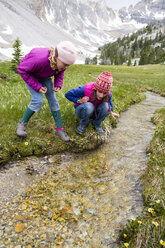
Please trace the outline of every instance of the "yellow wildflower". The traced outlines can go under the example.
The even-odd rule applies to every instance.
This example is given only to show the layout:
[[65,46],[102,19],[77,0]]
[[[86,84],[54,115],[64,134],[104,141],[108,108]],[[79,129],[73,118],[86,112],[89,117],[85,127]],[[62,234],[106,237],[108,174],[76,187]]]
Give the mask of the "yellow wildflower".
[[127,247],[130,245],[128,243],[124,243],[124,246]]
[[139,224],[142,224],[142,221],[138,221]]
[[160,202],[160,200],[158,200],[155,202],[159,204]]
[[127,234],[122,235],[124,236],[125,239],[127,236]]
[[28,146],[29,143],[27,142],[23,143],[26,145],[24,146]]
[[151,222],[157,227],[159,225],[158,222],[153,222],[155,221]]
[[160,239],[160,244],[164,246],[165,246],[165,241],[161,240]]
[[153,208],[149,208],[148,211],[148,212],[153,213],[154,211],[154,209]]
[[137,219],[133,218],[131,219],[134,221]]

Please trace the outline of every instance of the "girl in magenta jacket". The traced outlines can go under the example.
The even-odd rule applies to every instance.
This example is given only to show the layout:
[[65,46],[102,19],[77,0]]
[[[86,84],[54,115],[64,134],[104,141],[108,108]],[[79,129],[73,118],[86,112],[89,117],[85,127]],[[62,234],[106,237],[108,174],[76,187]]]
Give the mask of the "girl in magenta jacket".
[[[26,137],[26,127],[29,120],[34,113],[39,111],[42,105],[43,101],[43,95],[45,94],[56,125],[56,134],[64,141],[69,141],[70,139],[66,133],[62,125],[60,110],[58,101],[56,97],[56,92],[58,92],[62,87],[64,75],[64,71],[71,65],[75,62],[76,54],[74,46],[71,42],[67,41],[63,41],[58,44],[56,48],[35,48],[30,51],[23,59],[18,67],[18,72],[21,76],[25,83],[31,95],[31,101],[26,110],[19,124],[18,123],[16,134],[19,136]],[[51,77],[54,76],[54,82],[53,84]]]
[[69,91],[65,94],[65,97],[69,100],[73,102],[74,102],[75,111],[76,115],[80,118],[80,123],[77,128],[77,132],[80,134],[83,134],[91,118],[93,121],[93,126],[95,130],[101,134],[103,133],[103,129],[101,128],[101,124],[104,119],[110,114],[113,118],[119,117],[119,114],[113,113],[112,95],[110,91],[110,90],[112,86],[113,79],[112,75],[108,72],[103,72],[97,77],[96,82],[92,82],[85,85]]

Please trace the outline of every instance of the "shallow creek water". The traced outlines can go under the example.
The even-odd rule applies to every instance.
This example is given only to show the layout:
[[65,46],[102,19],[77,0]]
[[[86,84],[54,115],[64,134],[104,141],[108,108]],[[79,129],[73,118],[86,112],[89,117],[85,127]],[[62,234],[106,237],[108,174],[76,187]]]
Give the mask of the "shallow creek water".
[[[51,156],[47,156],[43,158],[32,157],[24,161],[10,162],[0,171],[0,198],[1,224],[3,224],[0,228],[0,247],[16,247],[13,245],[23,245],[19,247],[25,247],[29,244],[33,247],[50,247],[54,248],[60,246],[66,248],[77,247],[88,248],[86,247],[101,248],[114,248],[118,247],[116,243],[119,231],[126,224],[127,220],[140,215],[143,207],[142,190],[140,181],[140,177],[146,169],[147,163],[146,148],[152,138],[155,126],[151,123],[151,118],[154,114],[155,110],[165,106],[165,99],[156,94],[147,92],[145,100],[138,104],[132,106],[126,111],[122,113],[117,128],[112,129],[109,141],[96,150],[79,154],[66,154]],[[11,218],[22,211],[29,215],[34,212],[33,206],[26,207],[24,202],[27,202],[27,194],[30,199],[30,193],[24,194],[31,187],[38,195],[37,186],[42,181],[51,192],[42,191],[42,197],[47,199],[51,195],[51,200],[40,203],[40,209],[42,207],[43,211],[36,215],[34,221],[30,224],[31,229],[28,228],[28,223],[22,233],[22,240],[15,234]],[[34,171],[32,175],[27,174],[26,165],[33,165]],[[7,214],[10,218],[10,225],[8,225],[8,219],[3,217]],[[10,239],[9,246],[5,246],[9,235]],[[55,216],[56,221],[52,223],[52,216]],[[23,208],[20,207],[20,202],[24,204]],[[28,237],[31,237],[30,242],[27,236],[27,229],[28,229]],[[42,226],[43,219],[46,224]],[[9,208],[13,214],[9,214]],[[39,237],[44,234],[44,238]],[[55,213],[52,211],[56,208]],[[61,162],[56,162],[60,159]]]

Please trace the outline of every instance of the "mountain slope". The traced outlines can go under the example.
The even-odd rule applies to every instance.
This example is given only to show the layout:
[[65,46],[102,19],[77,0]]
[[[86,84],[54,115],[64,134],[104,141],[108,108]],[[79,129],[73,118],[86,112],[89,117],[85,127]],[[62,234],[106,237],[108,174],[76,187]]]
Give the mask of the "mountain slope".
[[[69,40],[76,44],[78,55],[78,61],[84,61],[85,57],[92,56],[97,53],[97,48],[107,43],[115,41],[116,39],[143,27],[147,24],[148,12],[148,8],[150,11],[150,21],[157,17],[160,13],[159,5],[163,6],[162,10],[164,14],[164,0],[145,0],[140,2],[133,7],[123,9],[118,12],[116,12],[106,5],[105,0],[99,0],[95,2],[88,0],[14,0],[0,0],[0,14],[1,18],[0,23],[0,61],[12,56],[12,44],[18,36],[23,43],[22,49],[25,53],[35,46],[53,46],[62,40]],[[138,19],[139,9],[145,9]]]
[[[116,41],[112,43],[107,44],[100,48],[101,52],[100,61],[101,64],[110,64],[121,65],[126,63],[129,65],[133,64],[134,65],[138,65],[164,63],[165,61],[165,19],[160,22],[155,23],[147,25],[145,28],[126,36],[121,39],[120,38]],[[94,59],[86,61],[89,63],[95,63]]]

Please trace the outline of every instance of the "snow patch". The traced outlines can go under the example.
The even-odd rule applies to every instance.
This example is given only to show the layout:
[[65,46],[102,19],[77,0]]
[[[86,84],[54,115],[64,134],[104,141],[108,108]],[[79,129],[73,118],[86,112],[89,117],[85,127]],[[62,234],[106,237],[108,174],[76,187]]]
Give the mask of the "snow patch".
[[54,21],[54,11],[51,9],[48,11],[46,7],[45,8],[46,18],[49,23],[52,24]]
[[7,41],[5,41],[0,35],[0,43],[9,44]]
[[2,33],[9,35],[13,33],[12,30],[8,24],[5,28],[7,30],[2,31]]
[[0,46],[0,53],[9,58],[12,58],[13,48],[1,48]]
[[164,18],[165,16],[164,12],[163,11],[159,13],[157,11],[157,14],[156,12],[154,16],[156,20],[157,19],[160,20]]
[[144,14],[148,14],[146,15],[150,16],[151,12],[148,8],[149,7],[145,6],[146,8],[146,13]]

